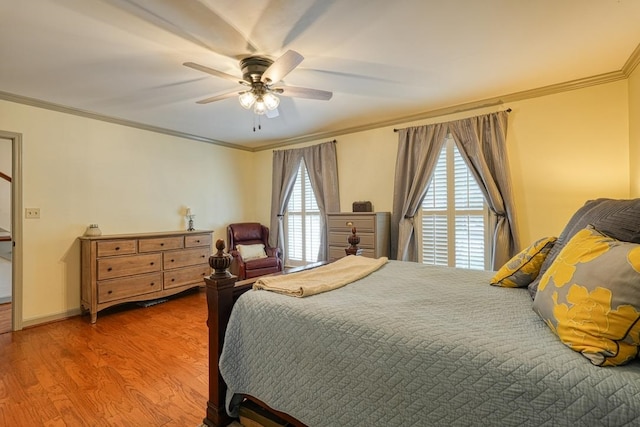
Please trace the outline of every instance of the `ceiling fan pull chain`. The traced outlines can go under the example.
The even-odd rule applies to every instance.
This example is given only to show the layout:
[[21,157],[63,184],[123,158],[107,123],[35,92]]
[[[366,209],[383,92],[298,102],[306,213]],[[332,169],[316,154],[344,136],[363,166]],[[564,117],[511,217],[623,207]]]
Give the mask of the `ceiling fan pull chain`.
[[261,116],[259,115],[253,115],[253,123],[254,121],[253,128],[253,132],[256,132],[256,116],[257,118],[258,123],[257,128],[259,130],[261,130]]

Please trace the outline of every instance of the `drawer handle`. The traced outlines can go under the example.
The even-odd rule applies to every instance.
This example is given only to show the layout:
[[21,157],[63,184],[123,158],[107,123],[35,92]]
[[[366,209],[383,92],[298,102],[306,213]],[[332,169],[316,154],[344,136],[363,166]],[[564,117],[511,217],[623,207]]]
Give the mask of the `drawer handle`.
[[156,284],[153,282],[151,282],[150,285],[152,287]]
[[201,255],[201,258],[205,258],[205,255]]
[[174,262],[174,258],[173,260],[172,258],[170,262]]
[[112,271],[112,267],[108,267],[107,270],[108,272]]
[[171,281],[174,282],[175,282],[175,278],[172,278]]
[[200,243],[200,240],[196,240],[196,243]]
[[154,262],[150,262],[150,264],[152,267],[155,263]]
[[120,249],[119,245],[118,247],[115,247],[116,252],[117,251],[121,250]]
[[346,226],[350,226],[349,227],[353,226],[353,222],[349,221],[347,221],[346,224]]
[[111,294],[114,292],[111,290],[110,290],[106,293]]
[[160,246],[164,246],[164,243],[161,243]]

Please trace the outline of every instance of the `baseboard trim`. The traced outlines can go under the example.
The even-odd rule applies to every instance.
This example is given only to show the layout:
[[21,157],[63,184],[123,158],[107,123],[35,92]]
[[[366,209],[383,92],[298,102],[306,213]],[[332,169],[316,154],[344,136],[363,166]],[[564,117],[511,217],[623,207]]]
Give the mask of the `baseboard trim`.
[[28,328],[38,326],[45,324],[59,321],[68,319],[82,314],[82,310],[79,308],[52,315],[23,320],[22,324],[23,328]]
[[10,296],[6,296],[8,297],[0,297],[0,304],[11,303],[12,301],[12,297]]

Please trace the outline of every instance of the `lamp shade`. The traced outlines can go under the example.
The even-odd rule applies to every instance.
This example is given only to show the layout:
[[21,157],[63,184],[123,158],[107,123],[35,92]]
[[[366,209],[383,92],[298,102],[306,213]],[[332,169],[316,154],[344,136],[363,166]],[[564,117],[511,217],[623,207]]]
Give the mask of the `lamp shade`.
[[268,110],[273,110],[278,107],[279,103],[280,102],[278,97],[277,97],[271,93],[267,93],[263,96],[263,100],[265,105]]
[[250,91],[245,91],[241,93],[239,97],[239,101],[241,106],[246,109],[250,109],[253,105],[255,103],[256,99],[255,95]]
[[267,112],[267,108],[264,101],[262,97],[259,97],[256,101],[254,105],[254,113],[258,115],[263,115]]

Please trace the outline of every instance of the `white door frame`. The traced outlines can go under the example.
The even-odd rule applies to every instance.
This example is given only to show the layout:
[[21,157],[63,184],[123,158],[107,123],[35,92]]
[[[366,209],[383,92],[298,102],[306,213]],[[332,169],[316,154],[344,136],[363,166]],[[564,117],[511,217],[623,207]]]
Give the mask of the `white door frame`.
[[0,137],[12,141],[12,180],[11,184],[12,214],[12,226],[11,233],[13,242],[12,255],[12,331],[22,330],[23,320],[22,312],[23,306],[23,251],[22,247],[23,237],[23,225],[22,212],[23,208],[22,193],[22,134],[0,130]]

